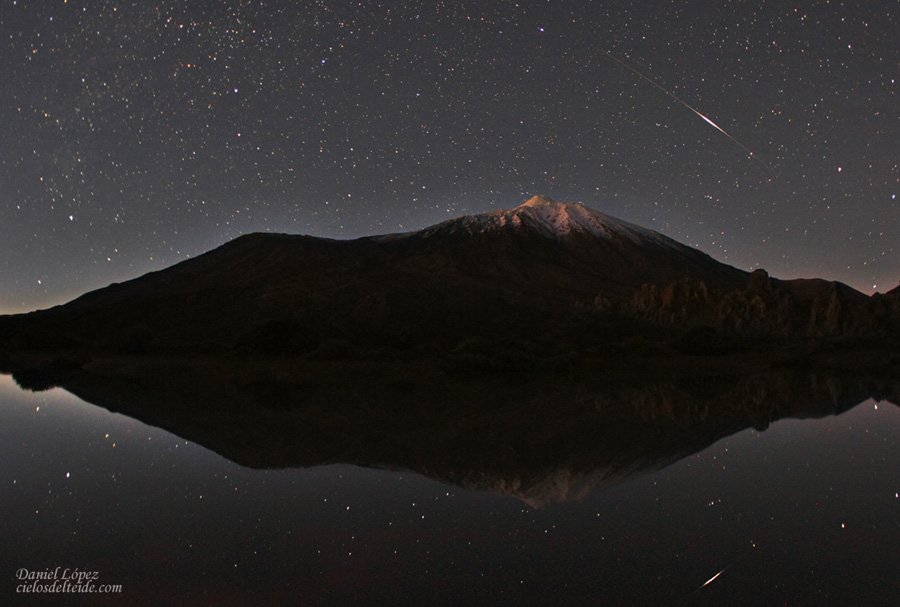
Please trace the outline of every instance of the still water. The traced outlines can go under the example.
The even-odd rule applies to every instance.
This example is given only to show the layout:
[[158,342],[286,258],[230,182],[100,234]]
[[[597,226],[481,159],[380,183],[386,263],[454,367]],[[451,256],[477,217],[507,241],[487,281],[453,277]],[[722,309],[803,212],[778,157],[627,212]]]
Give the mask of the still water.
[[[594,605],[894,605],[900,598],[900,407],[870,399],[838,415],[806,420],[780,419],[762,431],[743,429],[661,468],[594,479],[548,467],[544,485],[525,491],[515,479],[492,477],[483,470],[450,484],[408,470],[372,468],[340,463],[291,469],[261,470],[240,466],[193,442],[123,415],[89,404],[61,389],[33,392],[20,390],[9,376],[0,376],[0,578],[3,604],[153,604],[234,605],[254,604],[369,605],[398,604],[463,605],[589,604]],[[54,571],[95,572],[95,583],[121,586],[120,595],[17,595],[23,572]]]

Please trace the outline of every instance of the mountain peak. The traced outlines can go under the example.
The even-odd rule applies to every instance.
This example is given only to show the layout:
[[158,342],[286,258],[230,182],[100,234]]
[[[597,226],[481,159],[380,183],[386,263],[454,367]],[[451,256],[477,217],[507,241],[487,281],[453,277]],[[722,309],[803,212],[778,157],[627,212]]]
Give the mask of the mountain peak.
[[500,216],[513,225],[525,224],[549,236],[557,237],[573,233],[586,233],[602,239],[623,238],[639,243],[645,244],[650,242],[667,247],[678,246],[675,242],[655,232],[610,216],[578,203],[558,202],[545,195],[536,195],[521,205],[509,211],[499,211]]
[[413,234],[428,237],[438,234],[460,230],[470,234],[525,229],[552,239],[567,238],[574,236],[588,236],[608,242],[617,241],[621,243],[626,241],[643,246],[647,245],[683,251],[686,247],[659,233],[613,217],[579,203],[569,202],[558,202],[545,195],[535,195],[520,205],[508,210],[499,210],[481,214],[464,216],[446,221]]
[[545,195],[535,195],[527,201],[518,208],[529,207],[536,207],[550,205],[559,205],[556,201]]

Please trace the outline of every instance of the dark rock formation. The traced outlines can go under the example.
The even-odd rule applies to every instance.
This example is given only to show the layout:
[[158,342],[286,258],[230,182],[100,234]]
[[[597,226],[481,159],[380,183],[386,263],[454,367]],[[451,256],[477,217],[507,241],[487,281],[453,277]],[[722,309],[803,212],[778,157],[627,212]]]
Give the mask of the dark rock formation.
[[698,327],[707,327],[728,336],[735,336],[753,340],[768,340],[846,338],[877,340],[897,336],[898,299],[897,295],[876,295],[870,298],[841,283],[821,280],[801,280],[783,281],[772,278],[763,270],[756,270],[749,276],[746,286],[720,295],[712,294],[704,282],[686,278],[661,287],[651,284],[643,285],[621,309],[622,313],[665,326],[679,327],[688,330]]

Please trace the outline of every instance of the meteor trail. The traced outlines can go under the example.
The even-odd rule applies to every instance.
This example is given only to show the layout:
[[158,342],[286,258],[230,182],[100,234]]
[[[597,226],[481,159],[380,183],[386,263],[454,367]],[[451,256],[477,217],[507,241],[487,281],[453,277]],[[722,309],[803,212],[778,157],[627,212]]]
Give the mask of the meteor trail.
[[773,169],[767,164],[754,156],[753,152],[745,146],[706,116],[671,92],[643,73],[630,65],[606,52],[605,56],[638,76],[651,84],[694,113],[727,137],[747,153],[749,158],[758,162],[771,172]]
[[723,569],[708,580],[699,588],[702,588],[708,585],[720,576],[725,570],[726,569]]
[[727,567],[720,571],[704,583],[688,596],[692,596],[692,595],[697,593],[718,578],[723,572],[729,568]]

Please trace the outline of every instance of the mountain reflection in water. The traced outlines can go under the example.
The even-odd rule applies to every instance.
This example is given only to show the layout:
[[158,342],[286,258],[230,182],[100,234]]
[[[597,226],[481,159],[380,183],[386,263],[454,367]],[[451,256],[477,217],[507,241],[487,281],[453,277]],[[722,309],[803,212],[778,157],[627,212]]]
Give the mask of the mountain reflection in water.
[[896,548],[900,543],[900,486],[896,472],[900,449],[900,415],[892,382],[801,373],[697,377],[644,382],[521,376],[475,380],[407,370],[396,374],[359,364],[349,375],[318,369],[193,362],[189,364],[115,363],[85,371],[18,372],[19,384],[44,389],[56,384],[123,417],[86,404],[62,391],[22,392],[0,377],[0,517],[4,550],[0,551],[1,603],[15,602],[15,571],[67,567],[99,572],[101,583],[122,584],[120,596],[31,596],[32,604],[312,604],[547,605],[893,604],[900,590]]
[[76,371],[35,377],[24,374],[14,376],[23,387],[58,385],[88,402],[127,415],[201,445],[244,467],[268,469],[307,467],[339,463],[389,469],[403,469],[469,489],[511,494],[534,507],[585,497],[594,490],[638,474],[655,471],[702,450],[722,438],[748,428],[762,429],[782,418],[820,418],[843,413],[865,400],[900,402],[895,382],[857,377],[832,377],[811,371],[686,377],[647,383],[579,380],[558,376],[506,376],[471,380],[452,375],[418,374],[408,369],[394,373],[362,364],[351,370],[316,372],[233,363],[192,361],[184,364],[120,366],[100,372]]

